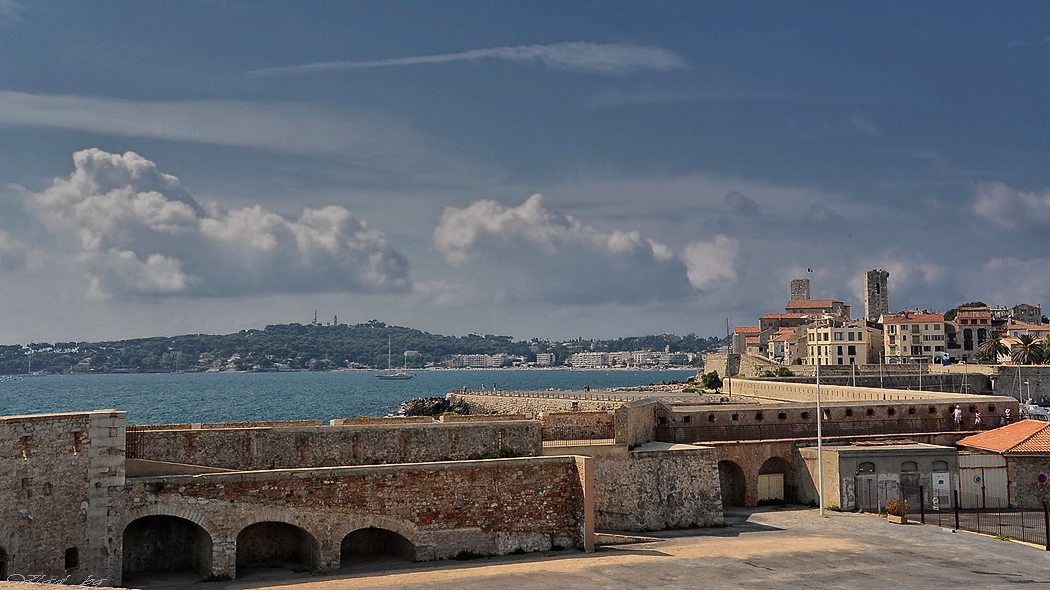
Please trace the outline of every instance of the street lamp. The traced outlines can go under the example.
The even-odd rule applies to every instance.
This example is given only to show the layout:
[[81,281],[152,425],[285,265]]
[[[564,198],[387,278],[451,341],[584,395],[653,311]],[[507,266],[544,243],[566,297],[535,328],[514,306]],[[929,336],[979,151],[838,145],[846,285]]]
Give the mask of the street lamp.
[[1030,403],[1032,398],[1031,399],[1030,387],[1030,383],[1027,381],[1023,381],[1024,385],[1025,385],[1027,390],[1027,394],[1026,403]]

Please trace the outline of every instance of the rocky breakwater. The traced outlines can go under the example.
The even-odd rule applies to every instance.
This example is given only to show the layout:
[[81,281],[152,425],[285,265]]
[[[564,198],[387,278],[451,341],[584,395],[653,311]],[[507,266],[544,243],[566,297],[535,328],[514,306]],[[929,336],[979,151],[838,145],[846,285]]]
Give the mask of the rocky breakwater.
[[401,406],[401,413],[406,416],[426,416],[437,417],[450,412],[465,415],[470,413],[468,406],[460,401],[450,402],[446,397],[430,397],[428,398],[416,398],[403,402]]

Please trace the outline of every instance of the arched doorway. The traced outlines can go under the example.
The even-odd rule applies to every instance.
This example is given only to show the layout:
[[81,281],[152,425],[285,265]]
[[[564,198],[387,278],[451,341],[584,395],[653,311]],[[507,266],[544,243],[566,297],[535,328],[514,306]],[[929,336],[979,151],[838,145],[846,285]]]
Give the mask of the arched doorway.
[[798,490],[790,464],[781,457],[771,457],[764,462],[759,471],[757,484],[758,488],[757,500],[761,503],[768,502],[779,502],[794,503],[798,498]]
[[719,479],[721,490],[722,503],[724,508],[731,506],[744,506],[746,501],[745,498],[745,477],[743,472],[739,465],[732,461],[724,460],[718,462]]
[[415,559],[415,547],[408,539],[399,534],[389,530],[371,527],[356,530],[350,533],[343,538],[340,549],[340,566],[345,567],[365,562],[386,561],[410,561]]
[[128,524],[123,533],[122,568],[122,581],[126,584],[128,580],[140,580],[144,577],[162,576],[168,577],[188,574],[192,578],[204,578],[212,574],[212,538],[204,528],[187,519],[165,515],[140,517]]
[[243,529],[237,536],[236,555],[237,577],[241,578],[251,570],[261,568],[281,568],[301,573],[317,569],[320,555],[318,543],[310,533],[299,527],[287,523],[267,521],[253,524]]

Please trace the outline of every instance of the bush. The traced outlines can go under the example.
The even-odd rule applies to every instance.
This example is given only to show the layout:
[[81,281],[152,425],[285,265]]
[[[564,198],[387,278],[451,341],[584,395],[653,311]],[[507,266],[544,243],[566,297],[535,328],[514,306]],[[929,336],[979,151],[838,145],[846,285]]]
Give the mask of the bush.
[[908,515],[909,511],[908,503],[906,500],[902,501],[903,500],[888,499],[885,504],[886,512],[889,514],[900,517],[904,517]]
[[791,364],[794,365],[802,365],[803,363],[801,358],[797,358],[793,360]]
[[770,378],[778,376],[774,372],[767,369],[763,371],[758,374],[758,377],[763,378]]
[[796,375],[787,367],[779,367],[776,372],[776,376],[781,377],[793,377]]
[[705,389],[714,390],[720,390],[723,384],[723,380],[718,375],[717,371],[712,371],[712,372],[703,374],[701,377],[701,384]]

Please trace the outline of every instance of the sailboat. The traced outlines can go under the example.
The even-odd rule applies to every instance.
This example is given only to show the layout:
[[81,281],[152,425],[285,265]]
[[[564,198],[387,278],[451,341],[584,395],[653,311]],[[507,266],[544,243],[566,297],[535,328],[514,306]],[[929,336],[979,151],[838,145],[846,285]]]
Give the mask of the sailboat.
[[405,360],[405,370],[394,372],[391,368],[391,340],[388,335],[388,367],[386,372],[377,374],[376,377],[382,380],[405,380],[414,378],[414,374],[407,372],[407,356]]

